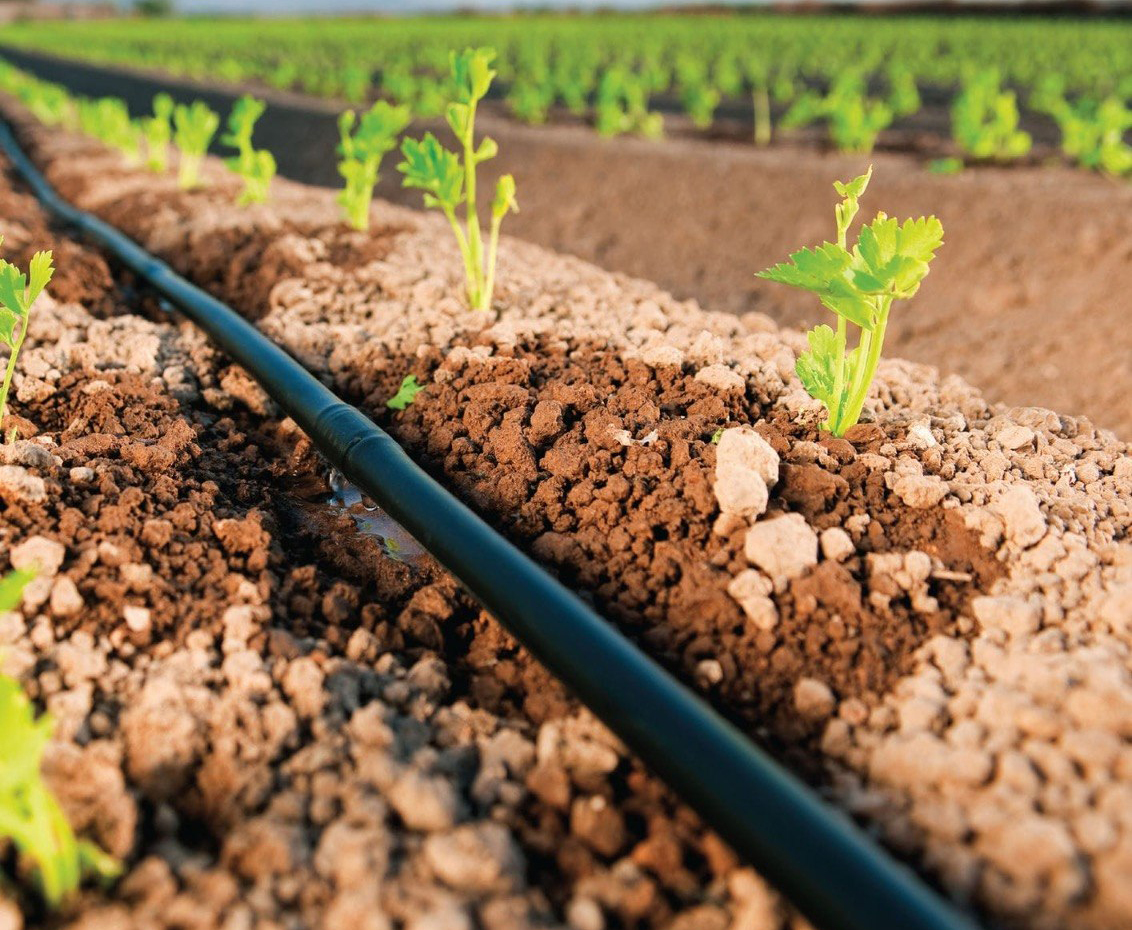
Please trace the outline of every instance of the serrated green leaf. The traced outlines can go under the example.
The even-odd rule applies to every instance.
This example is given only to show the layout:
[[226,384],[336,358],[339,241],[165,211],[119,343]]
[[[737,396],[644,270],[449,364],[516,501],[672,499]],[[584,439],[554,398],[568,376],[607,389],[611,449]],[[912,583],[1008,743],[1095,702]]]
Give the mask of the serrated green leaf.
[[[403,187],[420,189],[426,192],[426,202],[431,206],[438,206],[453,209],[464,201],[463,189],[464,173],[456,154],[444,148],[432,133],[427,133],[422,140],[404,139],[401,148],[404,159],[397,167],[404,174]],[[429,203],[430,195],[434,203]]]
[[[0,579],[0,611],[10,611],[16,609],[21,602],[24,590],[29,583],[36,577],[37,572],[31,569],[18,569],[10,572]],[[4,732],[1,727],[0,732]]]
[[870,331],[875,328],[875,305],[867,295],[862,294],[846,279],[834,279],[826,289],[817,292],[817,296],[824,306],[865,330]]
[[778,264],[764,271],[757,273],[758,277],[801,288],[815,291],[827,289],[833,280],[843,275],[850,263],[851,257],[847,251],[836,244],[827,242],[816,248],[804,248],[790,255],[788,262]]
[[50,281],[54,271],[52,251],[40,251],[35,253],[29,264],[28,291],[25,307],[30,307],[39,296]]
[[825,404],[830,411],[833,407],[836,376],[836,367],[838,363],[837,338],[833,329],[827,325],[823,324],[807,332],[807,340],[810,348],[798,357],[795,368],[797,374],[803,385],[811,396]]
[[873,171],[873,167],[871,164],[865,173],[847,182],[834,181],[834,188],[841,197],[849,199],[859,199],[865,192],[871,179]]
[[401,411],[413,403],[417,395],[424,390],[424,386],[419,383],[414,375],[410,374],[404,378],[396,394],[387,401],[386,405],[389,409]]
[[492,215],[494,219],[500,220],[510,211],[519,212],[519,208],[515,198],[516,192],[516,185],[513,175],[508,174],[500,177],[497,183],[495,194],[492,205]]
[[26,277],[13,265],[4,260],[0,260],[0,303],[18,318],[22,318],[26,312]]

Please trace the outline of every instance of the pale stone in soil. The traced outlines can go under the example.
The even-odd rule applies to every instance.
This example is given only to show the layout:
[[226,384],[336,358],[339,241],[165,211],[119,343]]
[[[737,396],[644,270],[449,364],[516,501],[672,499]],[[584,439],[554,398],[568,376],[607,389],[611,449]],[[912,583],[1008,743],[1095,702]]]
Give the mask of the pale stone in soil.
[[759,568],[772,578],[777,588],[782,584],[803,574],[818,562],[818,537],[802,515],[793,513],[758,523],[748,530],[745,541],[745,555],[749,562]]

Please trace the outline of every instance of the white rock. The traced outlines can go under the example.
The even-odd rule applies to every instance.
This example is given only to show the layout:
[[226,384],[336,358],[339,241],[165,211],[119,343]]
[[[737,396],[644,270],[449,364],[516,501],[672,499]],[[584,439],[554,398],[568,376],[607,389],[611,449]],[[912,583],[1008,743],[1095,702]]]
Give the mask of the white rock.
[[50,606],[52,614],[57,617],[68,617],[77,614],[84,607],[84,601],[73,580],[68,575],[60,575],[55,580],[52,587],[50,598]]
[[641,352],[640,358],[647,365],[654,368],[670,366],[678,367],[682,366],[684,359],[684,353],[676,346],[660,344],[648,347]]
[[793,695],[795,707],[799,714],[803,717],[810,720],[821,720],[831,716],[836,706],[836,699],[831,689],[822,681],[812,678],[800,678],[795,686]]
[[151,627],[151,614],[148,608],[135,605],[127,605],[123,607],[123,618],[127,626],[132,632],[139,633],[144,633],[149,631]]
[[1013,485],[988,508],[1001,519],[1004,524],[1006,539],[1021,548],[1028,548],[1041,540],[1046,533],[1046,521],[1040,509],[1037,497],[1031,489],[1024,485]]
[[855,546],[849,534],[839,527],[829,527],[820,534],[820,543],[822,555],[827,559],[840,562],[847,558],[855,553]]
[[1028,427],[1016,424],[1009,424],[1001,429],[996,433],[995,438],[1003,448],[1010,450],[1016,450],[1033,443],[1035,436],[1034,431]]
[[462,826],[450,832],[431,834],[424,843],[424,857],[438,878],[450,887],[462,891],[477,893],[504,892],[515,890],[520,883],[525,866],[522,854],[509,831],[502,824],[487,822]]
[[760,597],[765,597],[773,592],[773,583],[760,572],[754,569],[745,569],[735,576],[729,584],[727,590],[731,597],[741,603],[748,599]]
[[971,605],[975,618],[986,629],[1001,629],[1016,637],[1036,632],[1041,626],[1041,606],[1037,603],[1010,596],[981,596],[973,599]]
[[927,509],[941,503],[948,493],[948,486],[943,480],[935,476],[911,475],[905,475],[896,479],[893,488],[895,494],[908,506],[914,509]]
[[717,445],[716,456],[716,474],[727,473],[734,471],[753,471],[761,477],[768,487],[773,487],[779,479],[779,457],[771,445],[751,428],[745,425],[724,430]]
[[10,557],[13,568],[36,570],[41,576],[50,577],[56,575],[64,560],[67,549],[58,542],[37,534],[11,549]]
[[913,425],[908,431],[908,438],[910,442],[918,448],[925,449],[938,446],[938,443],[928,424],[921,422]]
[[451,782],[446,779],[428,776],[411,768],[401,775],[389,789],[388,800],[409,829],[432,832],[451,828],[459,815],[459,799]]
[[713,364],[700,369],[695,376],[695,380],[714,388],[724,393],[742,393],[746,387],[746,382],[742,375],[725,365],[719,364]]
[[730,514],[749,519],[754,519],[765,513],[769,500],[769,491],[763,478],[753,470],[731,470],[720,473],[718,466],[714,490],[722,514]]
[[818,537],[801,514],[793,513],[755,524],[748,531],[745,542],[745,553],[748,561],[770,576],[777,589],[790,580],[802,575],[818,562]]

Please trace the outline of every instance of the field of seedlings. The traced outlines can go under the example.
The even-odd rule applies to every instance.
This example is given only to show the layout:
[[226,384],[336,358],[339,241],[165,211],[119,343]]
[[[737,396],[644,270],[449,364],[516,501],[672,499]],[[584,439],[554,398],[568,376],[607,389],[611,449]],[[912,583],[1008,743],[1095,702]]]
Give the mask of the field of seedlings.
[[282,20],[192,19],[14,23],[0,28],[0,828],[0,930],[1125,930],[1132,925],[1132,95],[1132,19],[743,13]]

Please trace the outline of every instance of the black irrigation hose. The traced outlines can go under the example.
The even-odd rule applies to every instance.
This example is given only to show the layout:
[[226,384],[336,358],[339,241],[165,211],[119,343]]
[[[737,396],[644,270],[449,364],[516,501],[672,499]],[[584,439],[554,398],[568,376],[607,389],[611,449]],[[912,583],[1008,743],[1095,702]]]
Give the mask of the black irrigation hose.
[[481,601],[494,616],[743,856],[823,930],[975,930],[975,925],[935,894],[909,869],[893,861],[843,814],[831,808],[585,604],[432,479],[381,428],[337,396],[236,312],[186,280],[113,227],[63,201],[21,149],[8,125],[0,123],[0,146],[47,209],[77,228],[163,294],[252,375],[308,435],[326,458],[406,529]]

